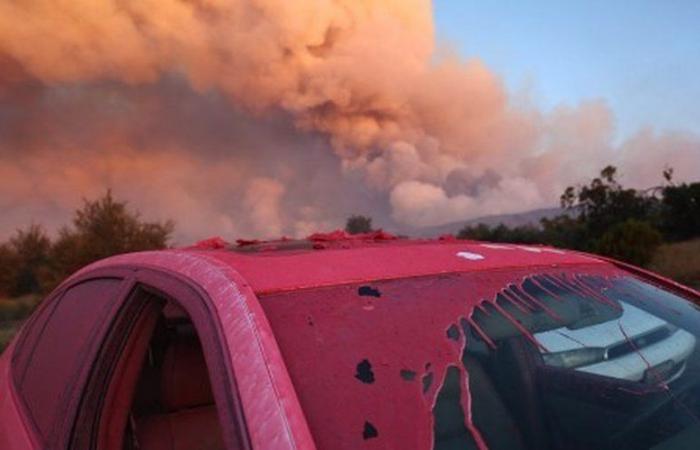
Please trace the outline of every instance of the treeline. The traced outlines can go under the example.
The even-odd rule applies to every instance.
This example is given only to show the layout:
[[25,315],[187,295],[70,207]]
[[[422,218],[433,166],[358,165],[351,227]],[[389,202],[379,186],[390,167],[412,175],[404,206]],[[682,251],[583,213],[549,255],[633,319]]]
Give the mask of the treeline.
[[[672,169],[663,171],[664,185],[640,191],[623,187],[617,180],[616,167],[608,166],[587,185],[567,188],[560,198],[564,213],[554,218],[541,220],[540,226],[465,226],[458,234],[457,238],[529,244],[542,244],[603,254],[639,265],[647,265],[660,243],[688,240],[700,236],[700,182],[674,184]],[[63,227],[52,240],[40,225],[33,224],[19,230],[6,242],[0,244],[0,297],[15,297],[48,292],[69,275],[89,263],[115,254],[168,247],[174,228],[173,222],[144,222],[137,212],[129,210],[126,203],[115,200],[109,190],[100,199],[88,200],[74,213],[71,223]],[[348,219],[346,230],[351,233],[372,231],[372,221],[369,217],[357,215]]]
[[116,254],[135,251],[165,248],[169,243],[174,227],[173,222],[147,222],[142,220],[137,212],[128,210],[126,203],[115,200],[108,190],[105,195],[95,200],[85,200],[83,206],[75,211],[71,223],[61,229],[55,239],[51,239],[40,225],[34,224],[19,230],[6,242],[0,244],[0,297],[17,297],[29,294],[47,293],[69,275],[89,263]]
[[600,176],[592,179],[589,184],[576,187],[568,187],[561,196],[561,203],[564,213],[551,219],[542,219],[539,226],[525,226],[509,227],[502,224],[494,227],[481,224],[474,226],[465,226],[458,234],[457,238],[530,244],[544,244],[601,254],[642,266],[649,263],[657,247],[662,243],[686,240],[700,236],[700,182],[674,184],[672,168],[664,170],[663,175],[665,181],[663,185],[643,190],[625,188],[616,180],[617,169],[611,165],[601,171]]

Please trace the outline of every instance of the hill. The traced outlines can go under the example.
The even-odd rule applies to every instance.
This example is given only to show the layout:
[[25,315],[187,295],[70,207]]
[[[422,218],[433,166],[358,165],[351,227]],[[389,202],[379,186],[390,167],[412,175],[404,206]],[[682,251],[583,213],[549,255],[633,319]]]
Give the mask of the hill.
[[509,227],[515,227],[528,225],[539,226],[541,218],[551,218],[564,213],[564,209],[557,207],[551,208],[543,208],[519,213],[485,216],[478,218],[465,221],[455,222],[442,225],[427,227],[407,227],[397,230],[399,234],[417,237],[434,237],[446,234],[452,234],[456,235],[465,225],[476,225],[482,223],[491,226],[495,226],[503,224]]

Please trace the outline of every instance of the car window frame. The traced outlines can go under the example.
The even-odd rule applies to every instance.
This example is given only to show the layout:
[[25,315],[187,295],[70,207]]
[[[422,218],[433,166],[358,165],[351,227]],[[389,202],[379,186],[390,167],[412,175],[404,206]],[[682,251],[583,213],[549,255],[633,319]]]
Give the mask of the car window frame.
[[[164,301],[157,299],[134,283],[110,327],[92,366],[85,386],[81,394],[81,401],[71,426],[70,441],[67,445],[68,448],[87,448],[83,445],[87,439],[88,448],[96,448],[100,443],[104,411],[107,406],[103,403],[111,389],[115,372],[122,359],[127,356],[123,354],[128,348],[129,342],[132,337],[143,330],[138,328],[143,325],[147,315],[163,309]],[[90,430],[89,435],[85,435],[85,428]]]
[[[223,331],[218,321],[209,297],[197,284],[182,275],[160,268],[140,266],[134,267],[129,288],[122,302],[120,311],[127,310],[134,304],[130,301],[139,302],[138,290],[174,302],[183,308],[190,317],[202,346],[214,396],[223,438],[227,448],[250,450],[252,447],[233,368],[227,354]],[[78,417],[76,413],[68,431],[64,436],[63,448],[71,448],[72,436],[77,427],[86,429],[85,425],[78,427]],[[95,360],[91,368],[90,378],[99,371],[100,362]],[[85,415],[93,417],[95,422],[99,422],[102,410]],[[81,396],[81,404],[89,395],[89,383]],[[120,318],[118,312],[111,325],[118,323]],[[102,349],[108,346],[110,342],[102,342]],[[118,334],[112,338],[129,338]],[[99,433],[98,427],[88,427]],[[117,361],[121,355],[116,355]]]
[[[41,305],[21,330],[11,358],[10,381],[13,396],[31,439],[45,449],[61,448],[58,443],[68,420],[75,416],[81,394],[80,389],[85,385],[93,361],[112,322],[109,317],[114,318],[124,301],[129,290],[132,271],[123,269],[98,269],[69,279],[48,295]],[[102,312],[99,323],[93,331],[96,338],[81,357],[74,383],[64,386],[61,394],[70,401],[65,408],[66,413],[61,420],[56,419],[48,434],[44,435],[39,428],[20,388],[21,379],[25,374],[44,329],[54,316],[60,302],[70,290],[82,284],[105,279],[115,279],[120,281],[113,303]]]

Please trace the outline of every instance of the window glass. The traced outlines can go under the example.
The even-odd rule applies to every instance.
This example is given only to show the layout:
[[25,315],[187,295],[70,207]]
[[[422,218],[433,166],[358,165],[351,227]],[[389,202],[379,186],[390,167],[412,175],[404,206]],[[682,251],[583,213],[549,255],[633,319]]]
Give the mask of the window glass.
[[44,322],[36,321],[31,331],[38,334],[35,345],[31,348],[23,348],[22,352],[29,352],[29,358],[23,374],[18,381],[20,392],[42,436],[46,438],[50,433],[55,419],[64,417],[69,397],[80,386],[76,386],[80,373],[90,365],[92,356],[90,351],[95,349],[95,343],[100,341],[100,332],[104,332],[107,309],[114,304],[121,281],[117,279],[100,279],[82,283],[68,290],[58,301],[52,312]]
[[696,304],[614,267],[602,265],[450,275],[321,288],[266,296],[260,299],[272,326],[319,449],[386,448],[419,449],[660,449],[695,448],[700,440],[700,312]]

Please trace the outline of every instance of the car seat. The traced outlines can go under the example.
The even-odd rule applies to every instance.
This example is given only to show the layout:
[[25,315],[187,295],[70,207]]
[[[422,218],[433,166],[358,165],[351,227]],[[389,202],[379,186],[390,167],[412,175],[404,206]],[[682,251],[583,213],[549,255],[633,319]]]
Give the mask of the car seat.
[[517,422],[522,425],[523,435],[528,448],[535,450],[544,450],[549,448],[551,443],[547,437],[547,429],[543,416],[543,409],[541,404],[536,376],[537,356],[537,350],[522,337],[515,337],[500,341],[498,348],[493,357],[493,368],[494,380],[498,389]]
[[[494,386],[478,359],[465,353],[463,360],[469,379],[469,389],[471,397],[471,414],[473,423],[491,450],[515,450],[524,449],[520,431]],[[460,372],[455,366],[447,369],[444,381],[439,393],[434,412],[435,418],[434,450],[469,450],[479,448],[464,422],[464,412],[461,403],[461,379]]]
[[220,426],[211,388],[207,369],[202,350],[195,334],[184,336],[175,336],[166,349],[164,354],[159,386],[160,411],[139,418],[135,426],[135,434],[139,449],[146,450],[217,450],[224,449]]

